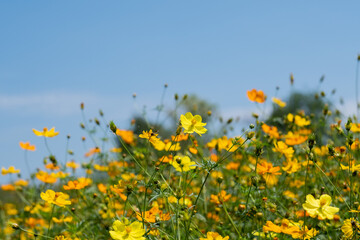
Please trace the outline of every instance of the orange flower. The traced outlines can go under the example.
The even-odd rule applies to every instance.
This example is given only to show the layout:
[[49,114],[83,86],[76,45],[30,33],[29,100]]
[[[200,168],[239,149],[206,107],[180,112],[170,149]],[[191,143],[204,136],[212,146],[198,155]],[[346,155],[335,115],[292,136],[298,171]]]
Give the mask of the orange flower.
[[95,148],[91,148],[86,154],[85,152],[85,157],[89,157],[95,154],[96,153],[100,153],[101,152],[100,148],[96,147]]
[[169,213],[165,214],[156,206],[155,206],[150,209],[150,210],[145,212],[145,214],[141,215],[141,214],[137,212],[137,216],[136,216],[139,221],[142,221],[143,218],[146,222],[152,223],[155,223],[156,221],[156,217],[158,217],[158,219],[162,221],[166,221],[170,219],[170,217]]
[[59,133],[60,132],[55,132],[55,128],[54,127],[49,130],[47,130],[49,129],[45,127],[42,132],[35,129],[32,129],[35,135],[40,136],[49,137],[53,137],[58,135]]
[[249,100],[255,102],[261,103],[265,102],[266,98],[266,96],[262,90],[257,91],[256,89],[252,89],[251,91],[247,91],[247,95]]
[[36,172],[36,178],[41,181],[45,183],[49,183],[51,184],[56,182],[57,180],[56,174],[54,173],[48,174],[50,173],[45,172],[40,170],[37,174]]
[[272,138],[274,138],[279,139],[280,137],[279,132],[278,134],[278,130],[276,126],[270,126],[264,123],[261,127],[262,127],[262,130]]
[[86,178],[79,178],[78,180],[70,181],[69,180],[68,185],[64,185],[63,188],[66,190],[77,190],[82,189],[91,184],[92,181],[90,179]]
[[121,137],[124,141],[125,142],[128,144],[132,144],[134,141],[134,135],[133,131],[129,130],[123,130],[117,129],[116,132],[117,135]]
[[35,151],[36,149],[35,145],[30,145],[30,143],[28,142],[23,143],[25,142],[19,142],[20,147],[25,150],[31,151]]
[[272,163],[269,163],[265,161],[264,160],[261,164],[257,164],[257,172],[261,175],[263,175],[263,177],[265,180],[267,185],[271,186],[275,185],[278,181],[276,175],[281,175],[280,168],[279,166],[275,167],[273,167]]
[[6,185],[2,185],[1,188],[3,191],[15,191],[15,186],[11,184],[4,184]]
[[295,134],[291,132],[288,132],[287,136],[286,134],[285,137],[285,143],[288,145],[297,145],[305,142],[308,138],[307,136],[300,135],[296,133]]
[[228,201],[231,197],[232,196],[231,194],[227,194],[225,190],[221,190],[221,192],[217,195],[215,195],[211,194],[210,198],[210,202],[214,203],[218,205],[223,203],[224,202]]

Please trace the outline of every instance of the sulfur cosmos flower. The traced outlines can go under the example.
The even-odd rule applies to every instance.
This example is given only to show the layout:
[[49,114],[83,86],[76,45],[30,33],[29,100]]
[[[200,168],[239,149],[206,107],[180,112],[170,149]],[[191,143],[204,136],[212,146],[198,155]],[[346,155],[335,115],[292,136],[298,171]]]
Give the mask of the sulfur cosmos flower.
[[281,100],[281,99],[273,97],[272,100],[272,101],[280,107],[282,108],[286,106],[286,103]]
[[54,127],[49,130],[45,127],[42,132],[35,129],[32,129],[35,135],[37,136],[52,137],[56,136],[60,133],[59,132],[55,132],[55,127]]
[[265,102],[266,98],[266,96],[262,90],[257,91],[256,89],[252,89],[251,91],[247,91],[247,95],[249,100],[255,102],[261,103]]
[[181,125],[184,129],[184,133],[191,133],[195,132],[201,136],[201,134],[203,134],[207,132],[207,129],[203,127],[207,124],[206,123],[202,123],[202,117],[199,115],[197,115],[193,116],[192,113],[188,112],[184,115],[181,115],[180,117]]
[[216,232],[207,232],[206,238],[200,238],[200,240],[228,240],[229,238],[229,236],[223,237],[218,233]]
[[117,220],[113,222],[112,229],[114,230],[109,231],[111,238],[117,240],[145,240],[144,233],[145,235],[145,230],[143,227],[141,222],[135,221],[131,223],[130,223],[128,219],[124,218],[121,220]]
[[20,147],[25,150],[31,151],[35,151],[36,149],[35,145],[30,145],[30,143],[28,142],[23,143],[25,142],[19,142]]
[[360,235],[360,224],[356,219],[352,218],[345,220],[342,227],[341,226],[341,230],[344,234],[344,238],[347,239],[355,239],[357,238],[355,237]]
[[6,169],[2,167],[1,174],[4,175],[18,173],[20,173],[20,170],[19,169],[15,169],[15,167],[13,166],[11,166],[7,169]]
[[177,171],[182,172],[186,172],[192,169],[195,169],[196,167],[196,163],[190,160],[191,159],[187,156],[182,157],[178,156],[175,156],[171,163],[172,165],[176,170]]
[[42,191],[41,195],[40,195],[43,200],[51,204],[54,204],[61,207],[64,207],[71,204],[71,202],[69,199],[68,201],[69,195],[65,194],[61,192],[55,192],[52,190],[48,189],[44,194]]
[[278,181],[277,175],[281,175],[280,168],[279,166],[275,167],[273,167],[272,163],[264,161],[259,164],[257,164],[257,172],[260,174],[258,175],[262,175],[265,180],[267,185],[271,186],[275,185]]
[[306,202],[302,205],[303,207],[311,217],[315,217],[318,216],[322,219],[333,219],[335,214],[339,211],[339,208],[333,207],[330,206],[331,200],[332,202],[331,196],[327,195],[328,194],[321,195],[320,199],[316,199],[310,194],[309,193],[306,197]]

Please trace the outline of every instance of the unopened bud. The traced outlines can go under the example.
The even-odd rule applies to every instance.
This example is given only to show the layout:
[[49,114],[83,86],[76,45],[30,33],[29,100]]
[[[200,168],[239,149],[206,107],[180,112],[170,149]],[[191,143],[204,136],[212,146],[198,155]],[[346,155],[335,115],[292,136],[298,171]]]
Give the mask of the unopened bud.
[[81,110],[85,109],[84,108],[84,104],[83,101],[80,105]]
[[110,122],[109,126],[111,131],[115,134],[116,134],[117,127],[116,126],[113,121],[110,121]]

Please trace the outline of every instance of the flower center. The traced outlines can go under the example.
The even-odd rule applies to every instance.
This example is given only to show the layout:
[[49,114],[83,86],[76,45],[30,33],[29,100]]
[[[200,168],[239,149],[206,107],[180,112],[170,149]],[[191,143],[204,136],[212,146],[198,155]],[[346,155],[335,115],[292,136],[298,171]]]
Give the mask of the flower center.
[[192,125],[196,125],[197,121],[194,119],[191,120]]
[[327,202],[326,199],[320,199],[320,206],[324,206],[326,203]]
[[129,235],[131,231],[132,230],[130,226],[127,226],[126,228],[125,226],[126,234]]

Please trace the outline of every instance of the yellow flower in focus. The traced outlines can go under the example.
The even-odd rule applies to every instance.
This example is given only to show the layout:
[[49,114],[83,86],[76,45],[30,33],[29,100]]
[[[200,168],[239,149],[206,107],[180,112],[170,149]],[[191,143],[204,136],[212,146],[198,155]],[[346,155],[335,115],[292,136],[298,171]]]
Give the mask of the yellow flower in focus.
[[251,91],[247,91],[247,95],[249,100],[255,102],[261,103],[265,102],[266,98],[266,96],[262,90],[257,91],[256,89],[252,89]]
[[273,96],[272,101],[280,107],[282,108],[286,106],[286,103],[284,102],[280,99],[274,97]]
[[203,127],[207,124],[206,123],[202,123],[202,119],[200,115],[197,115],[193,116],[192,113],[188,112],[184,115],[181,115],[180,117],[181,125],[184,129],[184,133],[191,133],[195,132],[201,136],[201,134],[203,134],[207,132],[207,129]]
[[195,169],[196,167],[196,163],[190,160],[191,159],[187,156],[182,157],[178,156],[175,156],[171,163],[172,165],[176,170],[177,171],[182,172],[186,172],[192,169]]
[[28,142],[23,143],[25,142],[19,142],[20,147],[25,150],[31,151],[35,151],[36,149],[35,145],[30,145],[30,143]]
[[339,211],[339,208],[329,206],[332,200],[330,195],[324,194],[326,195],[321,195],[320,199],[316,199],[310,194],[309,193],[306,197],[306,202],[302,205],[303,207],[311,217],[315,217],[318,216],[322,219],[333,219],[335,214]]
[[216,232],[207,232],[206,238],[200,238],[200,240],[228,240],[229,238],[229,236],[223,237],[218,233]]
[[41,195],[40,195],[43,200],[51,204],[54,204],[61,207],[64,207],[71,204],[71,202],[69,199],[68,201],[69,195],[65,194],[61,192],[55,192],[52,190],[48,189],[44,194],[42,191]]
[[113,230],[109,231],[111,238],[117,240],[145,240],[145,237],[142,236],[145,234],[145,230],[143,227],[141,222],[135,221],[130,224],[128,220],[129,219],[123,218],[121,221],[119,220],[114,221],[112,228]]
[[32,129],[35,135],[37,136],[52,137],[56,136],[60,133],[59,132],[55,132],[55,128],[54,127],[49,130],[47,130],[49,129],[45,127],[42,132],[35,129]]
[[15,169],[15,167],[13,166],[11,166],[7,169],[6,169],[2,167],[1,174],[4,175],[18,173],[20,173],[20,170],[19,169]]
[[350,218],[345,220],[342,227],[341,226],[341,230],[344,234],[345,239],[355,239],[357,238],[355,237],[360,235],[360,226],[359,222],[355,219],[354,218]]
[[288,132],[287,136],[286,134],[285,137],[285,143],[289,145],[297,145],[305,142],[308,138],[309,137],[305,136],[291,132]]

